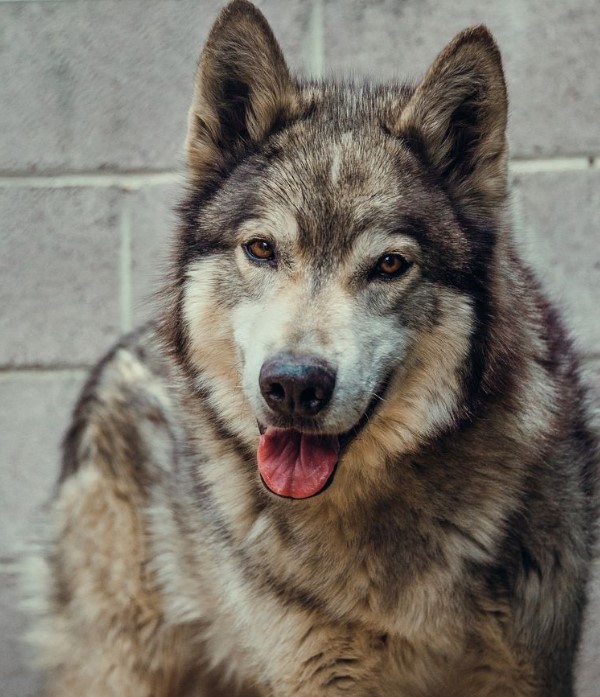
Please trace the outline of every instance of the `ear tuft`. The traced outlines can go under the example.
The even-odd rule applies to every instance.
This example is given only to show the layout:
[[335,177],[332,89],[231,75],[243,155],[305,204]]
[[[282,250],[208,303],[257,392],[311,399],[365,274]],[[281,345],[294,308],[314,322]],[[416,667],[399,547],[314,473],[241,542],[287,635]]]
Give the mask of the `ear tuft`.
[[190,175],[196,180],[210,181],[226,168],[230,162],[241,156],[249,147],[265,138],[278,121],[292,117],[297,101],[296,90],[279,46],[266,20],[257,8],[245,0],[235,0],[224,8],[212,28],[200,58],[193,102],[188,119],[187,158]]
[[477,26],[461,32],[438,56],[404,108],[394,131],[419,150],[429,164],[448,184],[450,190],[459,201],[476,212],[492,212],[506,196],[506,142],[507,98],[500,54],[492,35],[484,26]]

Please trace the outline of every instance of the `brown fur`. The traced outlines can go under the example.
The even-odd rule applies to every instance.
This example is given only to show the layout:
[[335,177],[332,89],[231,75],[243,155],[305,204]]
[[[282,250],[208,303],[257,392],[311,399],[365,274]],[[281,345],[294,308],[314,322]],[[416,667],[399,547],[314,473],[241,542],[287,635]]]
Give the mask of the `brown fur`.
[[[569,697],[594,534],[598,452],[572,346],[555,312],[515,250],[506,216],[506,94],[498,48],[483,26],[464,31],[442,52],[418,86],[303,83],[292,78],[266,21],[250,3],[236,0],[220,14],[201,57],[188,134],[189,191],[185,197],[162,321],[124,340],[90,376],[66,438],[63,471],[41,553],[30,562],[39,619],[33,635],[48,675],[48,696],[149,697],[234,694],[284,697],[347,694],[359,697]],[[292,501],[272,495],[262,484],[256,467],[257,421],[284,428],[343,434],[343,451],[331,486],[313,498]],[[333,403],[316,419],[287,419],[270,411],[258,391],[257,371],[267,358],[281,350],[316,354],[337,367]],[[386,280],[372,274],[379,257],[392,251],[408,262],[402,275]],[[255,238],[267,240],[278,252],[272,264],[250,261],[243,245]]]

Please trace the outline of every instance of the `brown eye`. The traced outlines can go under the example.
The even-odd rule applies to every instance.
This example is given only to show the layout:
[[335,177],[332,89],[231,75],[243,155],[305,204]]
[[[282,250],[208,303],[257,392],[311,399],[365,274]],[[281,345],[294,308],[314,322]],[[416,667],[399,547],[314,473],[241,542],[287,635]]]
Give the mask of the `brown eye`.
[[269,242],[262,239],[253,239],[243,246],[247,254],[251,259],[261,261],[272,261],[275,257],[274,246]]
[[386,278],[395,278],[405,273],[410,267],[412,263],[399,254],[384,254],[377,262],[375,268],[375,272],[378,276]]

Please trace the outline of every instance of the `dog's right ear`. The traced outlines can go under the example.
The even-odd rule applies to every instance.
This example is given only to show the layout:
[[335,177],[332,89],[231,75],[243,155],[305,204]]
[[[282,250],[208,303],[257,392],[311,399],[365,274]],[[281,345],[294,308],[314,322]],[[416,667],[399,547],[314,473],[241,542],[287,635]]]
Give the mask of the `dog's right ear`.
[[187,144],[187,160],[189,173],[194,181],[208,182],[223,172],[231,161],[240,157],[247,149],[267,136],[276,123],[293,115],[297,101],[297,93],[279,46],[265,18],[251,3],[244,0],[235,0],[224,8],[212,28],[200,58],[192,107],[189,114]]

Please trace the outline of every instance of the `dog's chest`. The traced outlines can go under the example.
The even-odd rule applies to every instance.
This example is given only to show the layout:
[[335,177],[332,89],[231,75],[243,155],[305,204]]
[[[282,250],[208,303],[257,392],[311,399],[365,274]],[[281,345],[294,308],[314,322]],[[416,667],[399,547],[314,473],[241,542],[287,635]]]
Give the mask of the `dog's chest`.
[[454,574],[447,564],[425,563],[426,550],[420,558],[418,553],[406,554],[404,545],[398,540],[398,531],[392,526],[375,536],[358,532],[345,525],[332,525],[320,531],[312,525],[301,526],[282,523],[264,512],[255,522],[244,544],[244,556],[253,568],[254,578],[251,582],[285,602],[294,602],[339,623],[359,624],[381,633],[397,634],[420,641],[431,631],[431,616],[437,617],[436,632],[450,613],[455,617],[455,581]]

